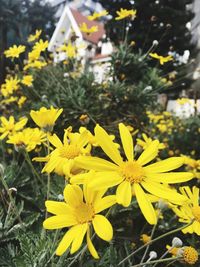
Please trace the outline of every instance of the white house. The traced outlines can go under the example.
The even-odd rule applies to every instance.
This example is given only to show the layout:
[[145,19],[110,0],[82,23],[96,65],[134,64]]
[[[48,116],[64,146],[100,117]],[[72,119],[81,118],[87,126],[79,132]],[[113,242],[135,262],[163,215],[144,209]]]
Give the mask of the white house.
[[[90,62],[90,68],[95,74],[96,81],[101,82],[105,77],[106,72],[109,67],[110,56],[113,50],[113,47],[110,41],[106,39],[106,35],[103,23],[98,21],[92,21],[88,20],[87,16],[82,14],[86,13],[90,10],[86,7],[85,12],[81,13],[80,10],[84,10],[85,5],[81,5],[81,1],[75,1],[70,4],[65,4],[63,7],[63,3],[61,0],[60,3],[63,9],[61,15],[59,19],[52,37],[49,44],[48,50],[54,54],[55,63],[66,59],[66,53],[62,52],[57,53],[59,49],[63,44],[71,42],[77,47],[77,56],[82,62],[84,66],[86,62]],[[84,23],[90,28],[97,25],[98,31],[90,34],[85,33],[80,31],[80,27]],[[79,10],[74,9],[76,6]]]

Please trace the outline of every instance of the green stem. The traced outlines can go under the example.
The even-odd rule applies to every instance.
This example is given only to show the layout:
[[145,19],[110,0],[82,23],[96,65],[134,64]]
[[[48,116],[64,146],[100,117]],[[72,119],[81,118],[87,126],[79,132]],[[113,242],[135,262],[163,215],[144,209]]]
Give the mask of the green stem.
[[[140,263],[144,263],[143,262],[148,252],[149,248],[151,244],[147,244],[149,245],[147,246],[143,256]],[[158,224],[158,220],[157,223],[153,226],[150,238],[151,238],[151,241],[153,237],[157,226]],[[158,215],[158,219],[159,221],[160,212],[162,211],[159,211]]]
[[18,219],[19,223],[23,224],[21,223],[23,223],[21,219],[20,215],[16,206],[15,203],[14,199],[13,199],[11,191],[10,191],[8,186],[5,180],[4,181],[4,177],[0,175],[0,178],[5,189],[9,197],[11,203],[13,207],[15,213]]
[[161,263],[165,262],[174,261],[182,258],[183,257],[179,257],[173,258],[175,257],[171,258],[173,257],[169,258],[168,258],[160,260],[161,259],[157,260],[151,261],[145,263],[141,263],[134,265],[130,266],[132,267],[136,267],[150,265],[156,263]]
[[194,220],[191,221],[191,222],[183,226],[170,231],[150,241],[146,244],[145,244],[130,254],[125,258],[121,261],[119,262],[117,266],[120,266],[121,265],[131,257],[144,248],[157,241],[167,236],[175,233],[182,230],[183,229],[189,226],[193,223]]

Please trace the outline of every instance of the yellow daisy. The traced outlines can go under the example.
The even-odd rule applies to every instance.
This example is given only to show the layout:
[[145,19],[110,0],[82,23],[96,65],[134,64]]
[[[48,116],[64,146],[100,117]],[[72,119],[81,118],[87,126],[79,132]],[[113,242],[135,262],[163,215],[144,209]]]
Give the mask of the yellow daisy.
[[43,224],[43,227],[50,230],[55,229],[59,229],[65,227],[70,227],[66,233],[57,247],[56,254],[60,256],[70,247],[70,253],[72,254],[76,252],[81,246],[83,242],[84,237],[86,234],[87,245],[90,252],[93,257],[97,259],[99,258],[98,254],[94,246],[90,237],[92,225],[97,236],[106,241],[110,241],[113,235],[113,231],[112,226],[105,216],[98,214],[102,211],[110,207],[116,203],[115,196],[111,195],[109,196],[103,197],[105,190],[97,191],[93,191],[85,186],[83,191],[79,186],[75,185],[67,185],[64,190],[64,198],[65,202],[47,201],[45,203],[48,212],[49,212],[55,215],[45,220]]
[[79,27],[80,27],[80,31],[85,33],[89,35],[98,31],[98,26],[93,26],[89,28],[87,24],[86,23],[82,23]]
[[[81,155],[86,155],[90,153],[89,149],[91,149],[91,146],[87,147],[88,139],[88,135],[87,130],[80,134],[78,133],[72,133],[68,128],[64,133],[63,144],[56,134],[52,134],[54,135],[48,137],[49,141],[55,148],[50,154],[48,158],[47,157],[47,162],[45,166],[42,171],[43,172],[51,173],[53,171],[60,175],[66,175],[66,177],[70,176],[71,172],[75,172],[78,170],[74,165],[74,160]],[[40,160],[40,158],[35,158],[36,161]]]
[[179,221],[187,224],[194,220],[192,224],[182,230],[182,231],[184,234],[188,233],[192,234],[193,233],[197,233],[195,234],[200,235],[200,214],[199,195],[199,188],[198,188],[195,186],[193,186],[192,190],[187,186],[180,188],[180,192],[188,199],[188,202],[182,206],[178,207],[173,207],[173,210],[179,218]]
[[32,86],[33,78],[33,76],[31,75],[24,75],[22,81],[21,79],[21,83],[29,87]]
[[99,13],[95,12],[91,15],[87,16],[88,20],[92,21],[97,19],[103,16],[109,15],[107,14],[109,13],[105,10],[104,10],[100,12]]
[[7,136],[15,133],[23,128],[26,124],[28,120],[27,118],[20,118],[18,122],[15,122],[15,118],[12,116],[9,117],[9,119],[4,118],[6,117],[1,116],[0,119],[1,124],[0,125],[0,140],[4,139]]
[[26,47],[22,45],[18,45],[20,46],[13,45],[13,46],[9,48],[9,49],[4,52],[5,55],[8,59],[8,57],[15,58],[19,58],[19,55],[24,52]]
[[165,57],[161,56],[156,53],[151,53],[149,54],[152,58],[157,59],[158,59],[161,65],[165,65],[163,64],[173,60],[173,57],[170,55]]
[[121,20],[125,18],[130,17],[132,19],[134,19],[136,16],[136,12],[138,11],[134,10],[129,10],[121,8],[120,10],[116,12],[118,16],[118,17],[115,18],[115,20]]
[[48,131],[51,130],[55,123],[58,118],[62,112],[63,111],[62,107],[61,109],[55,109],[52,105],[50,109],[48,109],[45,107],[41,107],[40,110],[37,111],[31,110],[30,115],[33,120],[39,127]]
[[[143,148],[144,149],[148,148],[149,145],[153,142],[152,138],[148,137],[145,133],[142,134],[143,140],[138,138],[137,139],[137,144]],[[159,149],[164,149],[165,147],[165,145],[164,144],[159,142],[158,150]]]
[[28,42],[33,42],[39,38],[42,32],[42,30],[36,30],[35,34],[31,34],[28,38]]
[[[120,135],[125,155],[126,155],[126,161],[121,157],[119,151],[103,128],[98,125],[95,128],[95,135],[98,143],[106,154],[114,163],[108,161],[97,157],[80,157],[76,159],[77,166],[84,169],[98,171],[95,175],[95,179],[89,182],[89,186],[95,189],[106,188],[112,187],[118,185],[116,193],[117,202],[128,208],[131,202],[133,191],[141,210],[147,221],[151,224],[155,224],[157,221],[157,215],[150,201],[145,192],[146,191],[155,196],[162,197],[165,195],[167,200],[170,201],[176,200],[177,201],[183,202],[188,199],[182,195],[177,193],[170,189],[168,189],[162,184],[173,184],[187,181],[193,178],[193,174],[185,172],[167,172],[180,167],[183,163],[183,159],[180,157],[174,157],[146,166],[146,164],[153,160],[157,156],[159,143],[157,140],[153,141],[150,146],[146,149],[144,151],[137,160],[134,157],[134,149],[132,137],[126,126],[122,123],[119,123],[119,129]],[[71,178],[71,183],[84,183],[85,174],[81,178],[81,174]]]

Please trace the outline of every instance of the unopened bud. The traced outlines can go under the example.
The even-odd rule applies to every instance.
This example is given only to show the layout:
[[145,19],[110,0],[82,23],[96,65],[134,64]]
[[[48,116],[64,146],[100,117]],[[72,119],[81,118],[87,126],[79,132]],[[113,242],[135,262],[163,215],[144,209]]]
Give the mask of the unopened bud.
[[182,247],[183,245],[183,243],[181,239],[177,237],[174,237],[172,241],[172,247]]

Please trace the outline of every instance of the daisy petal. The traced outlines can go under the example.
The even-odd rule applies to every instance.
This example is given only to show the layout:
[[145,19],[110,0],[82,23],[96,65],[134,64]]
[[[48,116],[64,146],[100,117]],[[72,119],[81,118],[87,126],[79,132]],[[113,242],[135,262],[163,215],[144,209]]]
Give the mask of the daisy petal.
[[148,183],[148,182],[143,181],[141,184],[148,192],[161,198],[164,198],[172,202],[173,203],[178,203],[176,202],[182,203],[188,200],[187,199],[185,196],[184,196],[178,193],[174,190],[166,188],[166,186],[160,185],[162,184],[152,182],[152,181]]
[[128,207],[130,205],[132,197],[132,191],[130,182],[126,181],[123,181],[117,188],[116,195],[117,203],[123,205],[124,207]]
[[119,152],[116,146],[112,141],[110,137],[104,129],[98,125],[95,128],[95,136],[99,145],[100,145],[104,152],[108,155],[110,159],[118,165],[121,165],[122,163],[123,162]]
[[119,130],[122,143],[124,151],[126,156],[129,161],[132,161],[134,157],[133,146],[133,140],[129,130],[128,129],[123,123],[120,123],[119,126]]
[[152,173],[146,174],[146,177],[153,181],[161,183],[170,184],[174,184],[183,182],[191,180],[194,176],[192,173],[182,172],[172,172],[170,173]]
[[76,233],[77,227],[80,225],[76,225],[78,226],[75,226],[69,229],[63,237],[56,250],[56,255],[60,256],[68,249],[71,244],[73,240],[76,235]]
[[89,230],[88,228],[87,235],[87,241],[88,249],[91,254],[95,259],[99,259],[99,256],[91,240]]
[[64,198],[67,204],[68,204],[73,207],[75,206],[75,208],[78,204],[83,202],[83,193],[80,187],[76,185],[68,185],[70,184],[66,185],[66,186],[64,190]]
[[94,209],[95,209],[95,213],[99,213],[104,210],[112,206],[116,203],[116,196],[114,195],[110,195],[105,197],[104,197],[99,200],[95,202]]
[[121,183],[123,179],[120,175],[115,172],[100,172],[95,174],[95,179],[88,183],[88,186],[94,189],[96,189],[100,190],[106,188],[112,187]]
[[148,167],[144,167],[145,172],[155,172],[153,173],[165,172],[173,170],[178,168],[182,166],[184,162],[184,159],[180,157],[173,157],[166,159],[155,163],[147,166]]
[[110,223],[106,218],[105,216],[101,215],[95,215],[95,216],[92,222],[94,229],[97,235],[102,239],[106,241],[110,241],[112,239],[113,233],[112,225]]
[[83,241],[83,239],[86,233],[88,225],[89,224],[85,223],[83,224],[77,225],[76,234],[75,238],[73,239],[71,248],[70,253],[72,254],[74,253],[80,248]]
[[62,202],[54,201],[49,201],[49,200],[45,202],[45,205],[47,209],[47,211],[53,214],[58,215],[66,215],[71,213],[71,208],[66,203]]
[[157,222],[157,217],[154,209],[150,201],[139,184],[135,183],[134,184],[134,189],[137,201],[142,212],[144,216],[150,225],[151,224],[156,224]]
[[140,156],[137,161],[139,164],[143,166],[144,165],[153,160],[157,155],[159,150],[158,149],[159,144],[158,140],[154,140],[143,152]]
[[48,230],[55,229],[59,229],[64,227],[68,227],[77,224],[77,222],[73,215],[69,214],[67,215],[59,215],[53,216],[49,218],[47,218],[43,223],[43,227],[46,229],[50,229]]
[[106,160],[96,157],[84,156],[80,156],[75,159],[75,165],[80,168],[82,168],[88,170],[92,170],[90,169],[97,171],[112,171],[116,170],[117,166],[114,164]]

